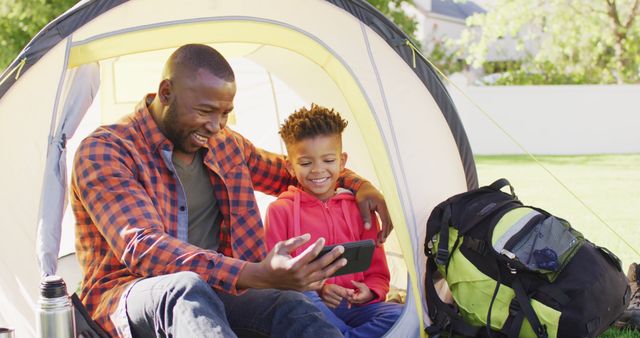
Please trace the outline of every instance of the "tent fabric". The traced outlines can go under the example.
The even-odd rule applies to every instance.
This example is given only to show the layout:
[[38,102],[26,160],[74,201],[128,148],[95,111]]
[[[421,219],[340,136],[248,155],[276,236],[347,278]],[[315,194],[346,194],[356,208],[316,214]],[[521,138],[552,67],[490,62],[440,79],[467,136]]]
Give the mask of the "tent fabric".
[[72,241],[64,232],[74,226],[65,211],[67,156],[80,139],[100,123],[109,123],[129,112],[145,92],[154,92],[163,62],[174,49],[185,43],[197,42],[211,44],[231,61],[238,82],[233,128],[268,150],[281,152],[282,146],[277,133],[278,125],[299,105],[313,102],[336,108],[350,123],[342,138],[349,155],[348,166],[377,185],[384,194],[396,229],[386,245],[395,285],[407,290],[406,309],[388,336],[423,336],[424,311],[422,279],[425,272],[422,251],[426,218],[436,203],[453,194],[477,185],[475,168],[466,136],[448,93],[428,63],[416,58],[406,36],[365,1],[276,0],[267,2],[259,0],[191,0],[180,2],[166,0],[84,1],[54,21],[34,38],[0,78],[5,80],[0,86],[0,139],[8,163],[0,169],[0,183],[3,187],[0,226],[7,235],[0,239],[0,304],[0,326],[6,321],[25,336],[33,336],[38,277],[42,274],[61,273],[69,283],[72,274],[67,274],[68,258],[57,271],[55,266],[61,243]]
[[36,240],[36,248],[42,274],[46,276],[56,274],[58,255],[60,249],[62,220],[68,199],[67,182],[67,151],[66,146],[67,138],[72,138],[81,121],[96,95],[99,85],[99,69],[97,64],[87,64],[72,70],[70,77],[71,86],[68,91],[74,95],[67,95],[62,112],[61,121],[50,142],[47,156],[44,181],[48,182],[47,189],[43,189],[40,205],[38,229]]
[[[431,66],[425,62],[417,62],[413,68],[417,76],[422,80],[426,87],[430,91],[440,108],[451,129],[464,165],[468,189],[474,189],[478,187],[478,181],[472,152],[465,132],[454,104],[449,94],[441,80]],[[390,45],[409,65],[417,58],[411,47],[406,44],[407,40],[412,43],[409,37],[395,25],[391,24],[387,18],[366,1],[328,0],[330,2],[347,9],[353,15],[370,27],[377,33],[390,43]]]
[[[6,74],[16,67],[20,67],[20,63],[25,60],[25,65],[21,67],[21,72],[27,71],[33,64],[37,63],[39,59],[62,40],[79,28],[94,18],[107,11],[125,2],[127,0],[111,0],[107,1],[84,1],[79,3],[71,9],[48,24],[41,30],[21,52],[17,58],[8,66],[0,77],[0,79],[4,79]],[[7,77],[5,81],[0,85],[0,100],[16,80],[16,77]]]

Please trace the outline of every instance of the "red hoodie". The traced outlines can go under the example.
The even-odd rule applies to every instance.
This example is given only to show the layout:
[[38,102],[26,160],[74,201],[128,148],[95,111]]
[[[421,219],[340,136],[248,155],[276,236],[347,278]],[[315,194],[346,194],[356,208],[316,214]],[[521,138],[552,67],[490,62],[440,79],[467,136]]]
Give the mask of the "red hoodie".
[[[340,188],[334,196],[324,202],[296,187],[289,186],[288,190],[280,195],[268,208],[265,223],[266,242],[269,250],[273,248],[277,242],[307,233],[311,234],[311,239],[291,254],[295,257],[319,238],[324,237],[327,245],[370,239],[375,241],[379,229],[376,217],[372,214],[372,226],[370,230],[365,230],[363,221],[353,195],[350,191]],[[375,295],[374,299],[370,303],[384,301],[389,288],[390,275],[383,247],[378,245],[374,251],[371,266],[367,271],[329,278],[326,283],[333,283],[349,289],[358,290],[350,281],[364,282]]]

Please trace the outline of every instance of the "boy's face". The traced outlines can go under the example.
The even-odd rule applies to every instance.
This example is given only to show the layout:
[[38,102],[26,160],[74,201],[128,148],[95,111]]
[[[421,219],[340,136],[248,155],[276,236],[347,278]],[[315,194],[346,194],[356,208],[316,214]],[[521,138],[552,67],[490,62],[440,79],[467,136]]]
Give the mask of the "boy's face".
[[287,146],[288,154],[287,169],[291,175],[295,176],[305,192],[313,195],[323,201],[327,200],[334,195],[337,181],[341,172],[344,168],[347,158],[347,153],[342,153],[341,140],[341,135],[322,135],[311,138],[307,138]]

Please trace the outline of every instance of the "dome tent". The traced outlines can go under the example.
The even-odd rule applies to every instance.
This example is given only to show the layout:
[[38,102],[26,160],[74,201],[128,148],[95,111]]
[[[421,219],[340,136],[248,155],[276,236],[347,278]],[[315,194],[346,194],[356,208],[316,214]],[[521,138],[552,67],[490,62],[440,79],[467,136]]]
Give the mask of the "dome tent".
[[344,137],[344,148],[349,154],[348,166],[375,184],[384,194],[396,229],[386,247],[396,285],[407,290],[407,308],[388,336],[420,336],[424,312],[424,263],[422,251],[426,220],[432,208],[443,199],[478,185],[469,143],[450,97],[430,66],[418,58],[405,34],[363,0],[275,0],[271,1],[249,0],[230,1],[214,0],[144,0],[122,1],[103,0],[82,2],[43,28],[0,77],[0,136],[5,162],[1,169],[2,190],[0,258],[3,268],[0,275],[0,324],[16,327],[17,337],[35,336],[34,320],[40,275],[61,273],[73,291],[76,286],[57,264],[61,244],[72,243],[73,221],[66,212],[68,163],[76,143],[99,124],[109,123],[130,112],[146,92],[155,92],[163,62],[174,49],[186,43],[206,43],[221,51],[237,71],[238,92],[232,126],[262,148],[281,152],[277,128],[296,105],[287,101],[286,92],[299,104],[317,103],[337,109],[349,122]]

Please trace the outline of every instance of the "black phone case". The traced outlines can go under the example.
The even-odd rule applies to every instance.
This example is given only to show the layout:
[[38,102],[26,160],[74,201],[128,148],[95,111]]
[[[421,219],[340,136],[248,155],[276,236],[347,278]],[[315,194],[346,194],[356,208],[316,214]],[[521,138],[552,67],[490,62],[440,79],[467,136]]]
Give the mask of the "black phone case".
[[347,259],[347,265],[346,265],[338,270],[331,276],[333,277],[346,274],[365,271],[370,267],[375,247],[375,242],[370,239],[366,240],[357,241],[325,246],[316,258],[317,259],[332,250],[336,246],[340,245],[344,247],[345,251],[338,259],[343,257]]

